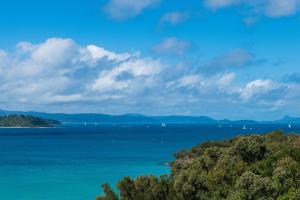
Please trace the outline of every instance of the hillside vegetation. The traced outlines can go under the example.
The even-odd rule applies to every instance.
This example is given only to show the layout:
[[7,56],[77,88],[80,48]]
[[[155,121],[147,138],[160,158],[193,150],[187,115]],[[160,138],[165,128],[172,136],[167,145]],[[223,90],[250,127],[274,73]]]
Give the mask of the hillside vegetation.
[[0,116],[0,127],[52,127],[50,126],[61,124],[57,121],[53,120],[44,119],[37,117],[32,116],[16,115],[10,115],[6,116]]
[[263,135],[255,135],[239,136],[233,139],[224,141],[207,142],[199,145],[187,151],[182,151],[176,154],[176,160],[170,164],[171,168],[171,174],[158,177],[152,176],[141,176],[134,179],[127,177],[123,178],[117,185],[119,193],[115,193],[106,183],[103,186],[104,195],[96,198],[98,200],[223,200],[300,200],[300,136],[295,134],[284,134],[281,130]]

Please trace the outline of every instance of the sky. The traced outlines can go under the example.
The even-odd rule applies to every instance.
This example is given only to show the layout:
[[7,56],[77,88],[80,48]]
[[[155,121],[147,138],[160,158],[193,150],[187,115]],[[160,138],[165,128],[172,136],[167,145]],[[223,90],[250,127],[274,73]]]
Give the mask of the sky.
[[0,109],[11,110],[76,113],[101,113],[112,114],[139,113],[149,115],[204,115],[220,119],[253,119],[262,120],[277,119],[286,115],[300,117],[300,55],[300,0],[123,0],[2,0],[0,8]]

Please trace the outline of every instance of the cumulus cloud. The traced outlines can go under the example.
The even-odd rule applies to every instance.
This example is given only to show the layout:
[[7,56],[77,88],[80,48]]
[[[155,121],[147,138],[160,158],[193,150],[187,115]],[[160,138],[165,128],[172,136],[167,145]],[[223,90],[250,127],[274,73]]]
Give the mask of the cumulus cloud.
[[95,46],[96,45],[90,45],[86,47],[88,55],[86,56],[91,56],[91,58],[87,57],[82,59],[88,59],[86,60],[92,59],[93,61],[97,61],[98,59],[107,58],[107,60],[111,61],[115,61],[119,62],[124,61],[130,58],[133,55],[131,55],[127,53],[121,54],[117,54],[113,52],[108,51],[103,48]]
[[[212,59],[208,66],[214,69],[214,73],[206,73],[202,70],[194,70],[188,65],[176,66],[158,58],[144,57],[138,53],[132,52],[117,53],[98,46],[94,44],[82,46],[70,39],[56,38],[51,38],[43,42],[36,44],[28,42],[20,42],[12,52],[0,50],[0,103],[8,108],[29,110],[77,112],[99,112],[112,113],[139,112],[149,114],[178,114],[186,113],[188,109],[195,114],[208,114],[206,108],[217,107],[221,105],[228,110],[235,108],[243,109],[248,105],[263,105],[263,108],[276,109],[282,109],[291,102],[296,102],[300,93],[300,85],[296,83],[282,82],[277,82],[270,79],[258,79],[252,80],[247,83],[241,82],[239,74],[231,71],[236,67],[243,67],[253,60],[253,56],[243,50],[236,50]],[[232,66],[224,70],[225,66]]]
[[147,8],[152,7],[159,3],[161,1],[159,0],[109,0],[106,5],[104,5],[103,9],[106,14],[111,18],[117,20],[124,20],[135,17],[136,16],[142,13],[142,11],[146,9]]
[[185,21],[189,18],[189,13],[187,12],[173,11],[175,12],[169,12],[163,15],[160,20],[160,25],[170,24],[171,25],[176,25]]
[[[63,102],[87,100],[94,95],[87,89],[91,84],[96,90],[95,81],[97,84],[97,78],[103,74],[108,73],[112,77],[117,77],[118,73],[127,72],[133,74],[134,76],[147,75],[157,69],[160,61],[153,61],[154,65],[151,66],[152,59],[140,58],[138,53],[129,54],[131,53],[118,54],[93,45],[89,45],[85,47],[79,46],[71,39],[51,38],[39,44],[32,44],[28,42],[20,42],[17,46],[15,52],[10,54],[1,51],[0,60],[1,83],[0,90],[4,95],[0,96],[0,101],[5,102],[13,101],[26,103],[38,104],[42,104],[59,101]],[[104,81],[101,88],[109,87],[109,81]]]
[[204,2],[206,6],[207,7],[214,10],[235,6],[242,6],[247,8],[249,12],[250,15],[264,15],[268,17],[275,18],[294,15],[295,14],[299,11],[300,1],[298,0],[205,0]]
[[156,54],[169,55],[183,55],[186,51],[188,49],[191,47],[191,43],[190,43],[186,41],[180,40],[174,37],[170,37],[163,40],[153,48],[154,52],[158,53]]
[[105,91],[124,90],[129,88],[131,84],[135,81],[140,77],[144,79],[150,78],[156,75],[161,71],[163,67],[161,63],[157,60],[149,59],[134,59],[127,62],[122,63],[114,68],[110,70],[106,70],[101,72],[98,78],[92,84],[91,89],[95,91]]
[[258,97],[262,95],[268,94],[273,91],[276,91],[284,89],[284,86],[271,80],[255,80],[248,83],[247,83],[245,87],[241,89],[240,94],[241,98],[246,101],[247,101],[254,97]]

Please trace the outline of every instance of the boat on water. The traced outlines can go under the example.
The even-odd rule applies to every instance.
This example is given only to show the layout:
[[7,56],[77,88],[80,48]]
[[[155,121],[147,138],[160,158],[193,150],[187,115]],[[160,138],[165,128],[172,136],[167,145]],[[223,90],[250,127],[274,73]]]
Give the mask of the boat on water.
[[245,130],[247,129],[245,124],[242,129]]
[[290,124],[288,124],[288,128],[292,128],[292,125]]
[[166,123],[163,123],[162,121],[161,125],[162,127],[166,127]]

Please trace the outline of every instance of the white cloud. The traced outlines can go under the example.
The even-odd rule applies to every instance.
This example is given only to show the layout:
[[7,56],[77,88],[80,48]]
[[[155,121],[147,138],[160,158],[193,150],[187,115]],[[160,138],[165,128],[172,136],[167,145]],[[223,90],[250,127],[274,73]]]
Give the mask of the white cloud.
[[[86,89],[87,85],[92,84],[96,78],[98,73],[104,71],[109,67],[123,63],[130,62],[130,59],[136,59],[140,55],[131,53],[118,54],[93,45],[89,45],[85,47],[79,46],[71,39],[51,38],[44,42],[37,44],[32,44],[28,42],[21,42],[17,44],[15,52],[8,54],[3,51],[0,52],[0,92],[4,94],[0,98],[0,102],[8,101],[12,101],[32,102],[32,104],[53,102],[57,101],[64,102],[73,101],[83,99],[89,99],[88,95]],[[139,73],[137,68],[135,73]],[[93,67],[89,67],[91,64]]]
[[33,44],[29,42],[20,42],[16,47],[15,51],[8,54],[1,50],[0,57],[0,91],[3,95],[0,96],[0,102],[4,105],[26,105],[33,107],[44,105],[59,105],[60,103],[64,105],[77,103],[79,105],[81,101],[88,102],[101,102],[109,100],[126,99],[131,99],[136,95],[143,92],[146,88],[150,88],[156,84],[160,73],[164,70],[164,66],[159,59],[141,57],[138,53],[116,53],[94,45],[80,46],[70,39],[54,38],[50,38],[44,42],[37,44]]
[[24,41],[23,42],[19,42],[17,45],[17,49],[19,52],[20,53],[27,53],[33,51],[35,47],[36,46],[28,42]]
[[94,82],[91,87],[93,91],[108,91],[121,90],[129,88],[130,86],[137,78],[142,77],[145,79],[151,77],[160,73],[163,67],[161,63],[157,60],[149,59],[135,59],[125,62],[124,62],[110,70],[106,70],[100,73],[99,77]]
[[170,37],[163,40],[153,48],[154,52],[158,53],[156,54],[173,55],[171,54],[179,55],[183,55],[186,51],[188,49],[191,47],[191,44],[188,42],[180,40],[174,37]]
[[182,76],[176,80],[171,81],[167,83],[167,88],[169,88],[173,90],[176,89],[194,89],[201,92],[210,93],[227,92],[227,88],[229,93],[231,93],[231,91],[230,87],[232,83],[235,79],[235,73],[226,73],[222,74],[217,74],[212,76],[206,77],[201,74],[191,74]]
[[60,65],[59,66],[63,65],[71,60],[73,56],[77,53],[76,51],[75,44],[71,39],[67,39],[51,38],[53,39],[48,39],[45,43],[37,45],[34,47],[32,47],[30,54],[31,60],[39,64],[53,66],[51,67]]
[[268,4],[266,6],[265,11],[267,16],[272,17],[278,17],[287,16],[295,14],[298,10],[299,9],[300,1],[298,0],[269,0]]
[[127,19],[132,18],[142,13],[143,10],[150,7],[154,6],[160,2],[160,0],[109,0],[108,2],[103,8],[106,14],[110,17],[117,20],[123,20]]
[[224,74],[218,78],[217,82],[216,80],[217,86],[218,84],[220,88],[224,88],[231,84],[235,79],[236,78],[236,74],[234,73],[228,73]]
[[257,95],[263,95],[272,91],[279,89],[282,86],[278,83],[274,82],[271,80],[255,80],[250,82],[243,88],[242,89],[240,93],[241,98],[246,101],[250,100],[252,98]]
[[8,61],[7,54],[5,51],[0,49],[0,77],[1,79],[2,71],[5,67],[6,66]]
[[[106,58],[110,61],[115,61],[119,62],[124,61],[130,58],[132,55],[128,53],[121,54],[117,54],[113,52],[108,51],[103,48],[95,46],[96,45],[90,45],[86,47],[86,49],[89,54],[94,61],[97,61],[101,59]],[[88,59],[90,59],[89,57]]]
[[189,18],[189,13],[187,12],[173,11],[175,12],[169,12],[163,15],[160,20],[160,25],[168,24],[175,25],[176,25],[185,21]]
[[0,56],[1,60],[2,58],[7,56],[6,52],[5,51],[0,49]]
[[205,5],[210,8],[215,9],[217,9],[231,6],[237,4],[241,2],[241,0],[205,0]]
[[124,81],[117,80],[112,76],[108,73],[108,74],[105,73],[101,75],[100,76],[95,82],[92,86],[92,90],[97,91],[103,92],[104,91],[110,91],[119,90],[123,89],[128,88],[131,81],[129,80],[122,80]]
[[[143,57],[137,53],[117,53],[95,45],[81,46],[70,39],[52,38],[38,44],[33,44],[29,42],[22,42],[17,45],[15,51],[0,51],[0,102],[5,108],[48,111],[83,112],[99,112],[114,113],[137,112],[149,114],[164,114],[185,113],[188,109],[197,114],[209,114],[208,108],[222,106],[221,110],[227,112],[233,108],[244,109],[250,105],[259,105],[253,110],[258,111],[265,109],[282,109],[299,100],[300,86],[296,81],[282,83],[267,79],[261,79],[253,80],[248,83],[243,83],[244,78],[239,75],[232,67],[242,67],[251,61],[252,55],[243,50],[235,50],[212,59],[208,66],[214,69],[214,73],[206,73],[193,67],[188,64],[178,67],[157,58]],[[232,66],[224,70],[226,66]]]
[[191,75],[186,75],[182,77],[181,77],[177,80],[167,83],[167,87],[169,88],[176,89],[185,87],[190,88],[198,88],[202,86],[203,84],[202,79],[199,75],[193,74]]
[[77,102],[85,99],[84,98],[81,94],[59,95],[50,95],[52,94],[48,95],[47,94],[43,96],[40,100],[41,102],[46,103],[58,103],[56,102],[62,103],[66,103]]
[[[247,8],[248,8],[249,15],[264,15],[268,17],[275,18],[286,16],[290,16],[295,14],[298,12],[300,4],[300,0],[205,0],[204,2],[207,7],[214,10],[235,6],[243,6]],[[248,20],[245,22],[249,22]],[[253,22],[251,19],[251,23]]]

